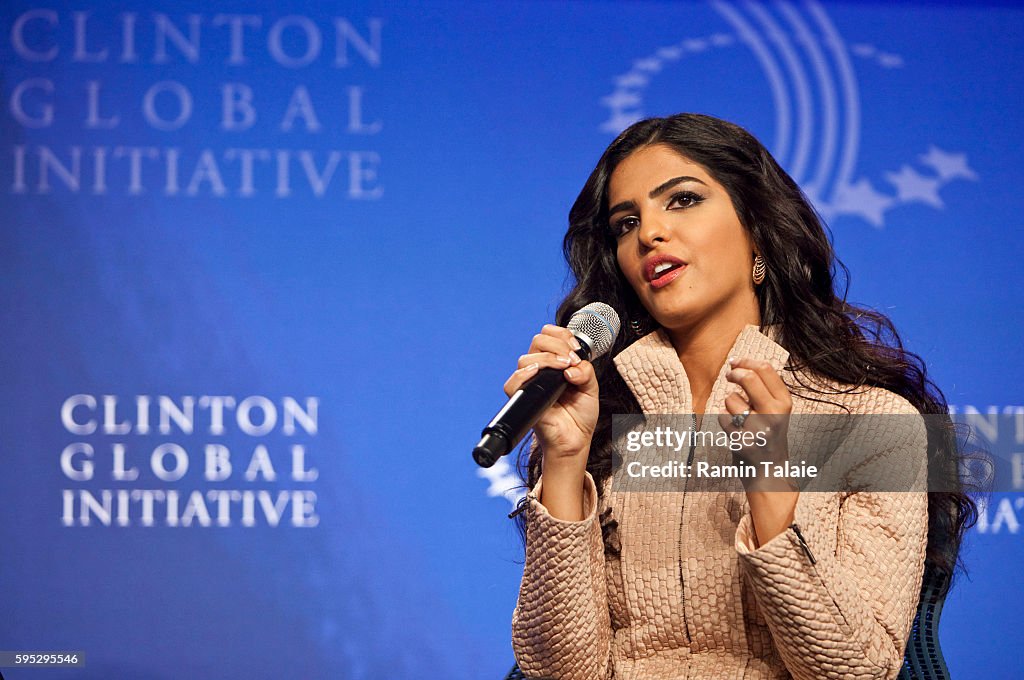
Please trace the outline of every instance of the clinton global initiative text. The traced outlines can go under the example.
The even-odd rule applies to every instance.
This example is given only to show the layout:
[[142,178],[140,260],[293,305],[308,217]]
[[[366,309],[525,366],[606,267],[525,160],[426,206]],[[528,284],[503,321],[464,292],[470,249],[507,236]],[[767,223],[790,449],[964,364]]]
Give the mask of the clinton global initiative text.
[[356,200],[377,200],[384,194],[379,182],[380,156],[377,152],[333,149],[325,150],[302,150],[255,148],[241,148],[186,150],[176,147],[136,146],[71,146],[59,151],[44,145],[18,145],[12,148],[13,179],[8,191],[13,194],[44,195],[58,193],[105,195],[181,197],[250,198],[262,195],[285,198],[295,195],[322,197],[330,190],[346,198]]
[[[310,465],[307,446],[319,432],[319,398],[286,396],[276,399],[263,395],[190,395],[178,396],[137,394],[130,397],[108,394],[78,393],[65,398],[58,412],[63,431],[76,437],[59,454],[59,468],[65,480],[60,496],[60,519],[64,527],[318,527],[316,482],[321,478],[318,469]],[[282,488],[284,481],[303,488]]]
[[252,527],[261,526],[277,527],[283,524],[304,528],[316,527],[319,523],[316,507],[317,494],[310,490],[227,490],[223,489],[182,491],[169,489],[105,489],[97,491],[63,489],[61,522],[65,527],[93,525],[125,527],[133,526],[200,527]]

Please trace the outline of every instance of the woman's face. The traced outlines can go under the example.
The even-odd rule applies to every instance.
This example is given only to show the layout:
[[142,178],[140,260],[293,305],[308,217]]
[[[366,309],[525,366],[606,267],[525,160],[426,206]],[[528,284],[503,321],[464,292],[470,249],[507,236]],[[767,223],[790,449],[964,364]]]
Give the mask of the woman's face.
[[754,254],[752,241],[740,221],[725,189],[703,168],[662,143],[639,148],[619,163],[610,178],[608,189],[610,227],[617,238],[617,262],[645,308],[666,329],[688,328],[719,318],[736,323],[757,323],[757,305],[751,274]]

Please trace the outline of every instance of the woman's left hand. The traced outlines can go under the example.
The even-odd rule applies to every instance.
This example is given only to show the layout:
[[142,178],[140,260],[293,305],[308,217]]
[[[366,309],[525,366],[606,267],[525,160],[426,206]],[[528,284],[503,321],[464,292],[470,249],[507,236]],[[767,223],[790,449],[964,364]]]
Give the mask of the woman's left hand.
[[792,522],[798,495],[797,487],[792,480],[766,475],[764,463],[769,463],[769,468],[787,463],[789,456],[787,439],[789,417],[792,411],[792,396],[780,376],[767,361],[744,358],[729,358],[730,370],[726,375],[727,380],[741,387],[747,398],[736,392],[729,394],[725,401],[728,414],[719,415],[719,422],[725,432],[751,432],[755,443],[734,453],[743,462],[756,466],[757,478],[743,478],[758,544],[762,544],[782,532]]
[[766,476],[764,463],[771,463],[770,469],[775,470],[773,466],[786,464],[789,456],[786,440],[790,415],[793,411],[793,398],[785,384],[769,363],[759,359],[742,357],[729,359],[730,370],[725,379],[743,388],[746,398],[737,390],[726,397],[725,406],[729,413],[719,416],[719,423],[726,432],[749,432],[752,436],[744,436],[744,440],[754,440],[753,444],[734,452],[735,462],[755,465],[758,474],[757,478],[743,478],[746,491],[775,491],[794,490],[795,486],[782,477]]

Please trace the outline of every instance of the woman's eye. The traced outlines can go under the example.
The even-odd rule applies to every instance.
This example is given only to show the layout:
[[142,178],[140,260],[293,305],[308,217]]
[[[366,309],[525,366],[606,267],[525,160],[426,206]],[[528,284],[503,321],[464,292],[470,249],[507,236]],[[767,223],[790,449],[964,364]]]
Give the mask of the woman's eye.
[[698,204],[704,200],[704,197],[699,194],[689,191],[685,191],[674,194],[671,198],[669,204],[670,207],[674,205],[684,208],[688,208]]
[[623,235],[640,224],[639,223],[639,219],[634,216],[628,216],[616,220],[613,225],[613,231],[615,236],[618,237]]

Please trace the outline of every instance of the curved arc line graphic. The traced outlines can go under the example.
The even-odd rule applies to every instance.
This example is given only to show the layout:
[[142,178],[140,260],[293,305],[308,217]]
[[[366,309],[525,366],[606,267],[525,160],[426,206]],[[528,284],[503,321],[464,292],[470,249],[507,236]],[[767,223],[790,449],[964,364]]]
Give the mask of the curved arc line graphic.
[[[940,175],[936,181],[924,176],[905,177],[912,170],[905,164],[901,171],[884,173],[886,178],[897,187],[897,193],[879,191],[863,175],[854,182],[859,151],[862,116],[859,87],[850,50],[818,0],[778,0],[770,6],[759,0],[709,0],[709,5],[732,27],[736,34],[717,32],[705,38],[693,39],[661,49],[616,79],[615,93],[601,100],[610,110],[611,117],[599,129],[618,133],[641,116],[640,109],[627,111],[625,107],[640,106],[651,75],[665,63],[679,60],[681,46],[692,52],[701,52],[708,48],[744,43],[758,62],[768,82],[776,108],[775,127],[775,155],[785,167],[790,151],[794,156],[791,174],[826,219],[842,216],[856,217],[881,230],[885,225],[885,214],[894,206],[922,201],[942,210],[944,206],[936,191],[956,177],[977,180],[977,174],[966,166],[965,154],[946,153],[935,147],[918,159]],[[855,56],[868,58],[878,50],[871,45],[854,44]],[[816,166],[812,178],[803,177],[812,163]],[[878,61],[886,69],[893,65]],[[786,69],[780,68],[780,54]],[[886,53],[885,57],[902,58]]]
[[753,29],[735,9],[721,0],[711,0],[712,7],[736,30],[740,40],[748,45],[763,68],[771,89],[777,113],[775,140],[773,153],[782,165],[785,165],[790,141],[791,116],[785,83],[778,66],[770,52]]
[[839,119],[834,82],[828,72],[828,62],[806,23],[791,3],[783,1],[780,5],[780,10],[793,28],[798,42],[805,45],[820,89],[823,108],[823,129],[821,147],[814,176],[807,185],[810,194],[819,194],[824,191],[836,153]]
[[841,79],[844,98],[845,110],[847,116],[843,146],[837,177],[833,185],[832,202],[836,199],[839,193],[849,186],[859,146],[860,111],[859,98],[856,82],[845,45],[830,20],[816,0],[807,0],[806,4],[811,15],[816,21],[826,38],[826,44],[836,60]]
[[796,143],[790,172],[797,184],[803,181],[810,151],[812,135],[815,127],[810,89],[805,71],[791,43],[781,28],[763,6],[750,0],[746,0],[745,5],[749,12],[763,25],[766,37],[778,47],[791,78],[795,90],[797,114],[795,120]]

